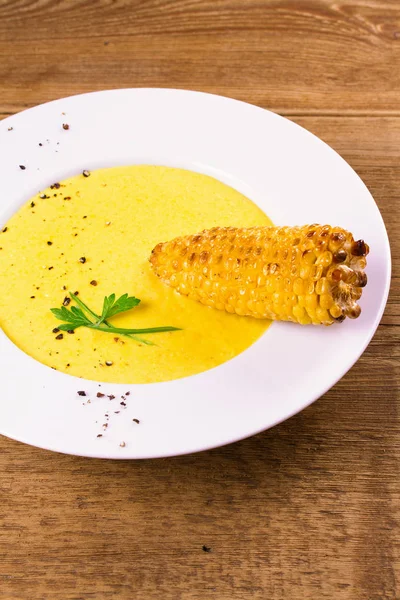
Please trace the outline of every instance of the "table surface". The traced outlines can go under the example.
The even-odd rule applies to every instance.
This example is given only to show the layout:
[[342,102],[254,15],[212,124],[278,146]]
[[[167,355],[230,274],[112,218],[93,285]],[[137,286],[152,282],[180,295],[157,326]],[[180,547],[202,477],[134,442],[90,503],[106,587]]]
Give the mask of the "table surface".
[[92,460],[49,453],[2,438],[0,444],[0,598],[7,600],[168,599],[269,600],[392,600],[400,598],[399,569],[400,468],[399,373],[400,292],[399,271],[400,105],[400,4],[398,0],[240,0],[65,0],[0,0],[0,118],[51,99],[88,91],[122,87],[178,87],[213,92],[254,103],[291,118],[333,146],[361,176],[378,203],[390,235],[394,266],[391,293],[382,322],[367,350],[348,374],[318,402],[283,424],[250,439],[217,450],[178,458],[135,462]]

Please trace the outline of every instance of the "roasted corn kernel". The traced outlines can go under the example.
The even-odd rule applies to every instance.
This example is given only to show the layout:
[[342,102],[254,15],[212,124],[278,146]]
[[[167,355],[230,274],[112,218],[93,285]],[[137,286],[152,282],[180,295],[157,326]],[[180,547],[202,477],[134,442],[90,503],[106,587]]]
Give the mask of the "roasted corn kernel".
[[249,228],[215,227],[199,234],[180,237],[168,242],[158,244],[151,253],[150,261],[155,273],[165,283],[181,293],[208,306],[236,314],[269,319],[329,325],[335,321],[342,322],[346,317],[357,318],[361,311],[357,302],[367,281],[364,271],[369,248],[363,240],[354,241],[352,234],[342,228],[316,224],[297,227],[253,227]]

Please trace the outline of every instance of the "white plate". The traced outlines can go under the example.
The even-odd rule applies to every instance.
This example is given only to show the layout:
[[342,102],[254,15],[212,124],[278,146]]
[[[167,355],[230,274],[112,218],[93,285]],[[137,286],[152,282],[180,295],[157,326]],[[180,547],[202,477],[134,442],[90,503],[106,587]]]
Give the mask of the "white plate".
[[[160,89],[125,89],[81,95],[51,102],[10,117],[0,123],[0,222],[4,223],[23,202],[49,184],[87,169],[128,164],[150,163],[181,167],[209,174],[234,187],[251,198],[278,224],[294,225],[315,222],[335,224],[351,230],[357,239],[364,238],[371,247],[367,270],[369,281],[361,301],[362,315],[358,320],[327,328],[274,323],[254,345],[231,361],[204,373],[172,382],[142,385],[103,384],[101,391],[116,395],[130,389],[128,407],[103,438],[96,438],[105,411],[111,407],[108,399],[94,399],[99,384],[55,372],[24,354],[0,331],[0,348],[2,392],[0,430],[4,435],[36,446],[67,453],[104,458],[136,458],[170,456],[212,448],[241,439],[271,427],[303,409],[334,385],[356,361],[372,338],[384,310],[390,282],[390,250],[385,227],[376,204],[362,181],[342,158],[319,139],[290,121],[258,107],[222,97],[195,92]],[[91,395],[92,403],[84,406],[76,391],[84,389]],[[62,122],[70,124],[69,132],[63,131]],[[134,426],[131,418],[138,418],[141,425]]]

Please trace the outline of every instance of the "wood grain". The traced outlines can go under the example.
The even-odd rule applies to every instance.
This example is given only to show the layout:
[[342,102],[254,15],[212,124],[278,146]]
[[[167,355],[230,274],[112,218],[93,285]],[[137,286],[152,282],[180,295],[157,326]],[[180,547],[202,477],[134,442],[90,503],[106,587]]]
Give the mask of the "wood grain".
[[338,2],[329,0],[106,0],[97,1],[87,0],[0,0],[0,80],[2,84],[2,104],[6,112],[12,113],[47,100],[88,91],[121,87],[178,87],[217,93],[249,101],[276,111],[293,113],[366,112],[374,109],[391,114],[400,114],[400,8],[398,0],[359,0]]
[[398,600],[400,596],[400,478],[400,201],[400,6],[397,0],[318,1],[188,0],[97,1],[0,0],[0,117],[53,98],[96,89],[142,85],[196,88],[229,95],[281,111],[332,145],[356,169],[376,199],[386,223],[392,247],[393,277],[388,305],[377,333],[360,360],[334,388],[308,409],[272,430],[222,449],[179,458],[136,462],[90,460],[49,453],[2,438],[0,444],[0,598],[7,600],[134,600],[289,600]]

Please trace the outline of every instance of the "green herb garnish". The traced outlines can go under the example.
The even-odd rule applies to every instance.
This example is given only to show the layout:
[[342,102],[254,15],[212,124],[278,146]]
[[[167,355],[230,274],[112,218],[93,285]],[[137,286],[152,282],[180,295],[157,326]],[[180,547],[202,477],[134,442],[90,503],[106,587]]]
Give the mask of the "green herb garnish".
[[118,298],[113,294],[104,298],[102,312],[100,316],[92,310],[79,298],[70,291],[68,296],[79,306],[73,306],[69,309],[64,306],[50,309],[56,318],[65,322],[57,327],[61,331],[73,331],[80,327],[85,327],[108,333],[119,334],[151,346],[154,343],[141,337],[136,334],[145,334],[175,331],[179,330],[180,328],[170,326],[149,328],[122,328],[113,326],[108,320],[116,315],[130,310],[137,306],[140,302],[138,298],[125,294]]

